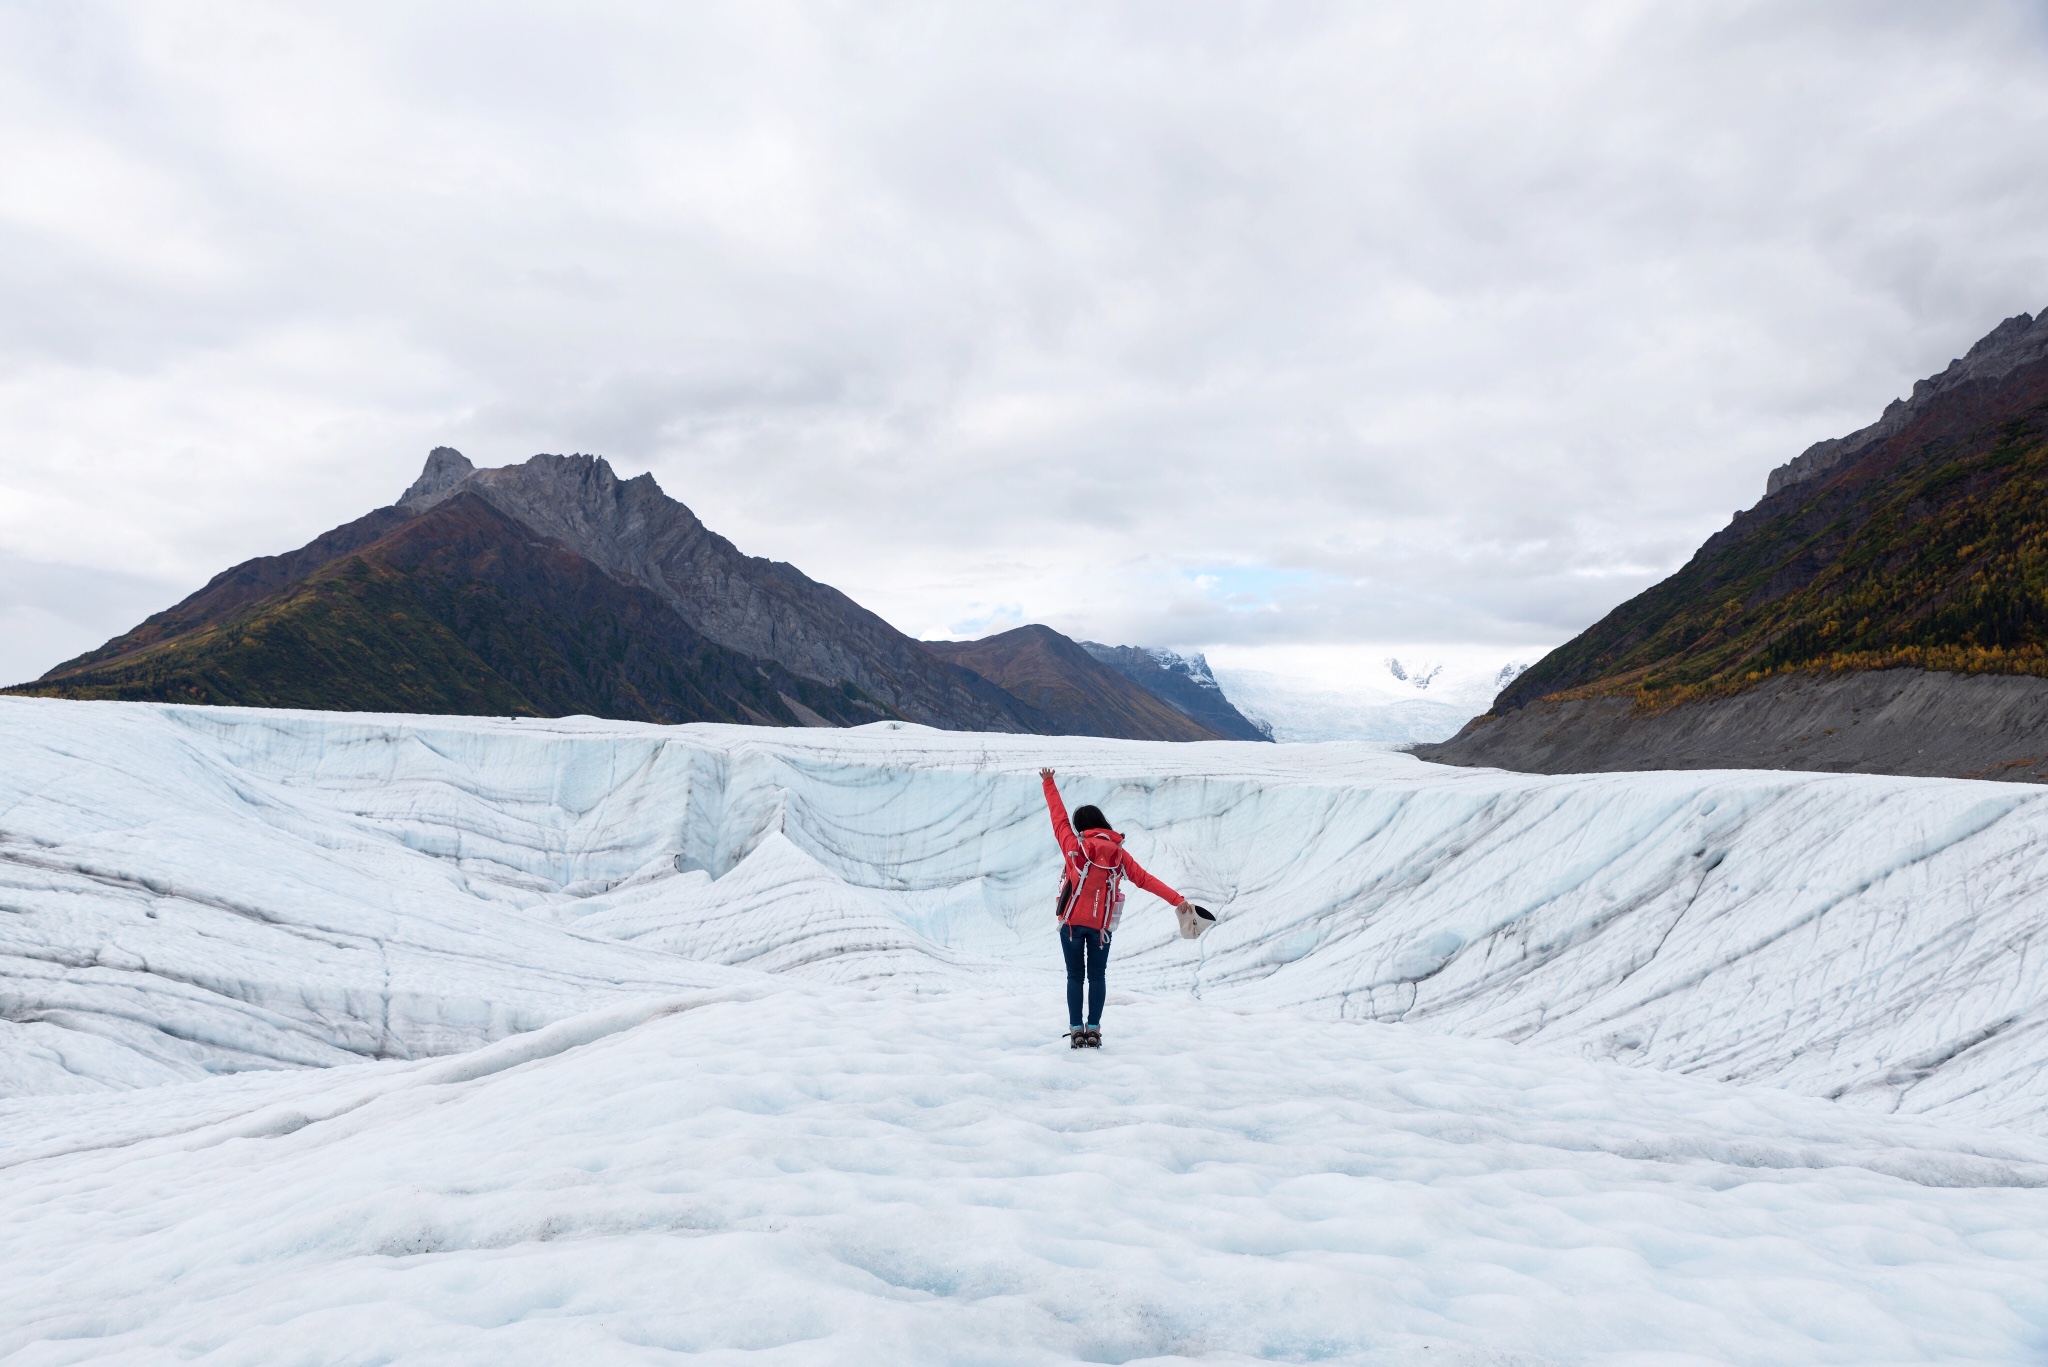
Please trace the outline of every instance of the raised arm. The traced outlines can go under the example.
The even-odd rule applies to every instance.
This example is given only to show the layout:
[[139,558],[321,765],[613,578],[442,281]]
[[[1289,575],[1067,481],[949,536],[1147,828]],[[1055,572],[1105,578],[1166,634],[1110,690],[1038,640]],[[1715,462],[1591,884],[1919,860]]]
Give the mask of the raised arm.
[[1042,768],[1040,772],[1044,793],[1056,839],[1063,853],[1070,857],[1078,851],[1079,843],[1074,831],[1067,811],[1056,787],[1054,771],[1050,768]]
[[1124,872],[1131,882],[1165,901],[1171,906],[1178,907],[1187,900],[1175,890],[1145,871],[1129,853],[1125,852],[1122,857]]

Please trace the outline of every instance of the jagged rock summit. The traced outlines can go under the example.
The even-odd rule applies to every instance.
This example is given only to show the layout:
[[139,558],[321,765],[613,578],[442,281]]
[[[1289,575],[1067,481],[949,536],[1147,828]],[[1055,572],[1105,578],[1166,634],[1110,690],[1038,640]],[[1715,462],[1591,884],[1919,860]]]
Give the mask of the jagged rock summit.
[[417,511],[423,511],[453,492],[456,486],[476,473],[476,467],[459,451],[449,447],[436,447],[430,452],[420,477],[400,496],[396,506]]
[[835,589],[813,580],[789,564],[746,555],[701,522],[687,506],[665,494],[650,473],[621,481],[603,458],[587,455],[537,455],[522,464],[478,470],[460,453],[445,447],[433,451],[421,475],[397,502],[401,510],[421,512],[461,492],[474,493],[516,520],[576,551],[622,582],[645,588],[664,600],[704,636],[732,650],[775,662],[801,676],[825,682],[846,682],[909,719],[956,729],[1040,732],[1044,724],[973,673],[938,662],[916,642]]
[[13,690],[46,695],[382,711],[590,714],[655,721],[720,720],[789,725],[847,725],[894,717],[947,729],[1212,740],[1218,734],[1106,671],[1112,686],[1050,713],[907,636],[849,598],[785,563],[745,555],[645,474],[622,481],[602,457],[540,454],[520,464],[480,469],[456,449],[438,446],[400,499],[283,556],[261,557],[224,572],[192,596],[103,646]]
[[2048,781],[2048,313],[2009,317],[1940,373],[1920,381],[1868,428],[1814,446],[1772,474],[1764,498],[1708,540],[1678,573],[1620,606],[1508,685],[1488,712],[1447,743],[1416,750],[1430,760],[1551,772],[1648,768],[1779,767]]
[[2000,324],[1941,372],[1916,382],[1909,397],[1892,400],[1876,422],[1845,436],[1819,441],[1786,464],[1773,470],[1767,480],[1766,496],[1791,486],[1816,479],[1854,460],[1878,442],[1897,433],[1942,396],[1969,382],[1993,381],[2048,356],[2048,306],[2037,315],[2019,313]]

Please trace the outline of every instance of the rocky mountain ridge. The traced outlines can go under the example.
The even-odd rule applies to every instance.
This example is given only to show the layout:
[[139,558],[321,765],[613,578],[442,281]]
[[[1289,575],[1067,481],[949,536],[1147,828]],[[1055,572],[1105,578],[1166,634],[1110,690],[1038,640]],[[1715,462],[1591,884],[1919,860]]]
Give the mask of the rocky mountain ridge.
[[[1048,710],[898,631],[851,599],[785,563],[747,556],[660,489],[650,474],[623,481],[597,456],[538,455],[521,464],[481,470],[453,448],[438,447],[397,502],[329,531],[296,551],[237,564],[173,607],[14,692],[85,698],[149,699],[348,710],[599,715],[653,721],[723,720],[782,725],[846,725],[897,717],[946,729],[1215,740],[1220,734],[1041,626],[1033,658],[1058,658],[1082,684]],[[1002,649],[981,647],[982,665]]]
[[1273,741],[1272,728],[1246,717],[1227,697],[1203,654],[1184,654],[1166,649],[1108,645],[1085,641],[1077,643],[1082,650],[1226,740]]
[[854,688],[824,684],[708,641],[652,592],[619,581],[559,542],[539,537],[482,498],[463,491],[276,589],[212,617],[188,609],[170,624],[159,621],[134,650],[110,647],[13,692],[77,698],[367,711],[542,717],[581,714],[651,722],[719,721],[784,726],[857,725],[895,715]]
[[460,452],[437,447],[422,474],[397,503],[399,510],[423,511],[460,491],[474,492],[523,524],[578,551],[616,578],[656,593],[708,639],[818,681],[849,683],[907,718],[952,729],[1036,732],[1045,724],[977,675],[937,661],[914,640],[838,591],[811,579],[792,565],[746,555],[661,490],[650,473],[620,481],[604,459],[585,455],[538,455],[521,464],[478,471]]
[[1077,642],[1045,626],[1033,624],[973,641],[927,641],[924,646],[942,659],[971,670],[1046,715],[1063,728],[1094,727],[1093,734],[1160,740],[1214,740],[1220,733],[1165,701],[1155,692],[1105,664]]
[[[1775,474],[1764,498],[1706,541],[1680,571],[1620,606],[1507,685],[1484,716],[1449,741],[1416,751],[1429,759],[1556,772],[1582,769],[1755,767],[1797,762],[1837,770],[2037,778],[2048,755],[2048,318],[2020,314],[2006,320],[1941,373],[1921,381],[1872,426],[1811,449]],[[1993,709],[1964,680],[1988,674],[2006,678]],[[1961,720],[1936,721],[1948,697]]]
[[1903,430],[1909,422],[1939,398],[1968,382],[1997,380],[2021,367],[2048,357],[2048,307],[2035,316],[2023,312],[2005,320],[1938,374],[1916,381],[1908,398],[1894,399],[1874,423],[1842,437],[1818,441],[1788,463],[1773,470],[1767,480],[1766,495],[1819,478],[1857,458],[1875,444]]

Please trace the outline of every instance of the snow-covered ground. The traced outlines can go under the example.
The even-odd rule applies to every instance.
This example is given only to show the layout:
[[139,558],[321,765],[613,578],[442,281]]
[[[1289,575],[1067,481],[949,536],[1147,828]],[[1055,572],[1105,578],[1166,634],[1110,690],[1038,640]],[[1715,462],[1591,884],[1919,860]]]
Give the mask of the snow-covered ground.
[[[63,1099],[56,1118],[15,1103],[0,1153],[0,1358],[23,1367],[86,1362],[513,1364],[711,1362],[1048,1364],[1083,1362],[1846,1364],[2037,1362],[2048,1326],[2048,1144],[1842,1111],[1819,1102],[1400,1030],[1222,1010],[1179,997],[1118,1005],[1104,1052],[1075,1054],[1047,1036],[1044,993],[915,995],[823,987],[752,995],[708,993],[585,1023],[565,1040],[514,1039],[458,1059],[169,1086],[155,1094]],[[25,1144],[13,1124],[25,1110],[42,1128]]]
[[[889,724],[849,733],[265,712],[0,699],[0,1095],[0,1361],[276,1363],[657,1361],[1695,1363],[2039,1362],[2048,1359],[2048,1045],[2036,935],[2048,880],[2048,793],[1998,784],[1743,772],[1549,778],[1435,768],[1378,745],[1191,745],[954,735]],[[1222,925],[1193,945],[1140,893],[1117,940],[1104,1051],[1069,1052],[1048,909],[1057,868],[1036,787],[1040,764],[1057,766],[1070,801],[1104,805],[1149,868],[1220,911]]]

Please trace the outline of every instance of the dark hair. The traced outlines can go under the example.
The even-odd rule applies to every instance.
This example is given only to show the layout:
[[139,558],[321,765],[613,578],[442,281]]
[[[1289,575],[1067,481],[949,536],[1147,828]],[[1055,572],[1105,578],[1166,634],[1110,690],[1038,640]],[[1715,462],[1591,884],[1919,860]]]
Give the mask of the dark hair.
[[1076,810],[1073,816],[1073,825],[1079,831],[1108,830],[1112,828],[1099,808],[1091,804],[1082,806]]

